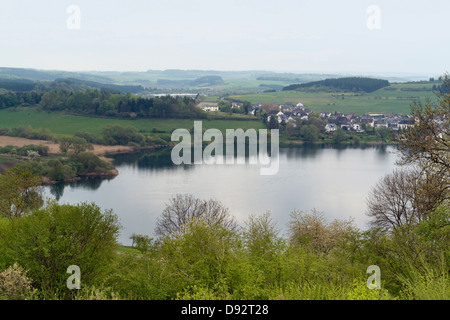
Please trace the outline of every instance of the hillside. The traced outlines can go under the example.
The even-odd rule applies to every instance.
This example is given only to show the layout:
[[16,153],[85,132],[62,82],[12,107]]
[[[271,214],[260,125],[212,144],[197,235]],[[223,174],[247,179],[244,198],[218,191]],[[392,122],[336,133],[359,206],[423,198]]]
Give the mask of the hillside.
[[328,79],[300,84],[293,84],[283,88],[283,91],[297,90],[302,89],[311,88],[315,88],[319,89],[323,91],[327,89],[336,90],[341,90],[355,92],[365,92],[369,93],[385,87],[389,86],[389,81],[380,79],[367,78],[361,77],[344,77],[346,78]]

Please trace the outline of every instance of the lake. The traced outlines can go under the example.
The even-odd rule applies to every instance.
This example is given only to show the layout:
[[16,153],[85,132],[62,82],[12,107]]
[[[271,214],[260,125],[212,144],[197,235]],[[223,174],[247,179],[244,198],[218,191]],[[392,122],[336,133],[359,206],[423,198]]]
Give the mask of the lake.
[[206,200],[212,198],[221,201],[240,222],[244,222],[249,215],[259,215],[269,211],[283,236],[292,210],[309,211],[316,208],[331,220],[336,218],[343,219],[353,218],[357,226],[362,229],[367,229],[366,199],[370,190],[380,178],[394,169],[397,156],[395,146],[336,147],[316,145],[293,148],[280,148],[279,157],[280,161],[278,174],[269,176],[260,175],[260,165],[243,164],[239,165],[172,165],[169,148],[155,151],[142,151],[130,154],[114,155],[114,163],[120,174],[112,179],[90,179],[69,183],[62,183],[45,187],[44,196],[56,198],[62,203],[76,204],[82,202],[94,202],[103,209],[112,209],[118,216],[123,227],[119,240],[124,245],[131,245],[130,235],[134,233],[154,236],[155,223],[171,196],[178,194],[192,194],[196,197]]

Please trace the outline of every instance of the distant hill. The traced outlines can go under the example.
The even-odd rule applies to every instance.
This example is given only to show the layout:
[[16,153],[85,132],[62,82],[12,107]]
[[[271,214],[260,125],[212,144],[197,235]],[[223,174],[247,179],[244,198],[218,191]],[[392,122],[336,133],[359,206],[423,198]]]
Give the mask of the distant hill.
[[202,87],[220,85],[224,84],[222,77],[214,75],[207,75],[209,76],[205,76],[192,80],[179,80],[159,79],[157,80],[157,84],[163,86],[176,86],[183,87],[181,86],[190,87]]
[[4,89],[9,91],[20,92],[34,91],[39,92],[45,92],[50,90],[59,89],[74,91],[82,90],[87,87],[118,93],[139,93],[145,90],[141,85],[121,85],[84,80],[72,78],[59,78],[52,81],[47,80],[45,81],[36,81],[25,79],[14,79],[8,78],[4,79],[0,78],[0,89]]
[[357,92],[361,91],[368,92],[372,92],[382,88],[390,85],[389,81],[380,79],[367,78],[361,77],[344,77],[346,78],[328,79],[300,84],[293,84],[283,88],[283,91],[298,90],[309,88],[327,88],[348,91],[352,91]]
[[85,85],[90,87],[114,92],[123,93],[128,93],[126,92],[134,93],[138,93],[143,91],[144,89],[142,86],[138,85],[124,85],[108,84],[91,81],[71,78],[66,78],[68,79],[56,79],[55,82],[64,82],[70,85],[71,84]]
[[51,81],[55,80],[59,78],[74,78],[82,80],[95,81],[103,83],[111,83],[114,81],[108,77],[86,73],[77,72],[61,71],[42,70],[22,68],[10,68],[0,67],[0,78],[4,79],[19,80],[24,79],[36,81]]
[[24,79],[19,79],[15,80],[11,79],[0,79],[0,88],[7,90],[14,91],[24,92],[33,90],[35,86],[35,84],[33,81]]

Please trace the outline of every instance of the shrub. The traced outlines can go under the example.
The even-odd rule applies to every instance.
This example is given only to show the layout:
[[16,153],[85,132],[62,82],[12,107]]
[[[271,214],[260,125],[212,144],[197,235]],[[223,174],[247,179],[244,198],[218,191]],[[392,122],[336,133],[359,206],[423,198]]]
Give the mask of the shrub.
[[31,280],[27,276],[27,271],[16,263],[15,263],[2,272],[0,272],[0,299],[15,300],[22,300],[26,299],[30,297],[34,291],[31,284]]
[[61,205],[53,201],[45,208],[34,211],[28,216],[18,219],[12,220],[5,230],[8,234],[5,238],[5,252],[9,261],[16,261],[27,269],[35,287],[41,292],[44,298],[69,298],[73,296],[74,292],[68,290],[66,285],[68,277],[67,268],[72,265],[78,265],[81,271],[81,287],[98,285],[107,273],[110,262],[116,253],[117,243],[117,238],[120,228],[117,217],[111,210],[101,211],[97,205],[84,203],[75,206],[69,205]]
[[69,161],[73,163],[73,166],[78,174],[83,173],[101,171],[105,170],[109,170],[112,168],[110,164],[102,160],[94,154],[90,153],[81,153],[77,154],[70,154]]
[[103,139],[106,144],[111,145],[127,145],[130,141],[141,145],[145,143],[145,136],[140,133],[135,127],[123,127],[119,125],[109,125],[103,129]]

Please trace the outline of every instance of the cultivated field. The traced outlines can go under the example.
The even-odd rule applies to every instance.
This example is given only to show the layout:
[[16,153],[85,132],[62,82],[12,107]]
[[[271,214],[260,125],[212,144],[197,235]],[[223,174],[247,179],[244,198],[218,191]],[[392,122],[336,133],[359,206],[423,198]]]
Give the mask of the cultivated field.
[[425,82],[427,83],[405,83],[391,84],[389,87],[383,88],[371,93],[333,92],[318,91],[320,92],[296,91],[281,91],[253,94],[248,94],[232,95],[228,97],[235,100],[250,101],[251,103],[266,102],[275,102],[280,104],[288,102],[296,103],[301,102],[308,108],[316,112],[326,111],[331,112],[342,112],[346,114],[353,113],[360,115],[367,113],[386,113],[409,114],[411,103],[416,100],[423,102],[428,98],[434,99],[435,95],[432,90],[433,83]]
[[[53,112],[51,113],[39,111],[39,107],[19,107],[0,110],[0,128],[13,128],[30,126],[34,129],[44,128],[50,130],[53,134],[61,136],[66,135],[72,135],[78,132],[85,131],[97,135],[101,135],[103,128],[109,125],[120,125],[126,127],[132,126],[144,133],[160,132],[171,134],[173,130],[180,128],[185,128],[189,130],[193,128],[194,120],[186,119],[137,119],[133,120],[90,117],[67,114],[62,112]],[[244,121],[240,120],[211,120],[203,119],[203,129],[215,128],[224,132],[227,129],[234,129],[241,128],[245,130],[249,128],[253,128],[257,129],[264,128],[264,124],[259,120]],[[243,118],[242,115],[237,115],[232,119],[238,119]],[[210,116],[214,116],[212,112]]]

